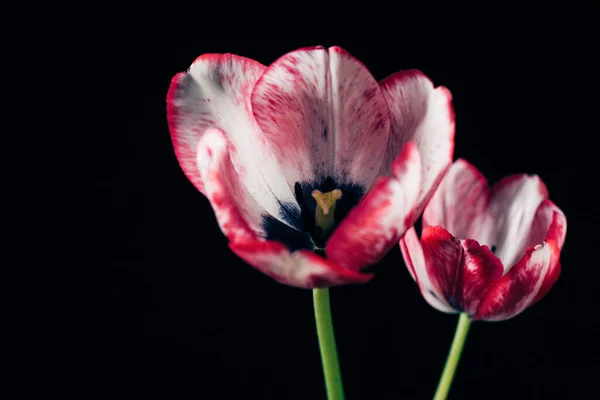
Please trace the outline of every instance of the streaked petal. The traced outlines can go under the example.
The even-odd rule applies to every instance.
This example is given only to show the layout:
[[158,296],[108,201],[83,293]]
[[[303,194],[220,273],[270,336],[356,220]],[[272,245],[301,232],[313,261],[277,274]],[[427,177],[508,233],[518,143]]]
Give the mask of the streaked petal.
[[417,211],[417,215],[424,208],[451,163],[454,149],[454,138],[455,124],[451,93],[443,86],[435,88],[430,80],[421,72],[413,70],[400,72],[392,75],[384,80],[380,84],[389,107],[391,121],[387,155],[383,165],[383,174],[389,173],[389,166],[400,150],[409,141],[414,141],[418,146],[422,161],[422,180]]
[[[253,118],[250,102],[251,93],[255,83],[265,70],[264,66],[250,59],[229,54],[207,54],[200,57],[192,64],[187,73],[180,73],[173,78],[167,97],[167,115],[172,139],[176,155],[182,168],[190,180],[200,191],[204,191],[202,178],[196,166],[196,150],[200,139],[205,133],[207,129],[216,128],[224,132],[230,144],[229,152],[233,166],[247,189],[268,213],[287,223],[294,215],[290,217],[282,211],[281,202],[295,204],[294,195],[265,146],[261,133]],[[298,212],[297,208],[291,213]]]
[[[565,215],[554,203],[549,200],[545,200],[538,209],[532,227],[532,237],[529,242],[538,241],[540,236],[546,234],[543,240],[555,242],[560,252],[564,244],[566,235],[567,223]],[[533,303],[535,303],[545,296],[558,279],[561,271],[561,263],[560,261],[550,265],[550,269]]]
[[380,260],[399,240],[413,222],[414,209],[417,198],[420,181],[420,172],[421,168],[419,154],[414,143],[408,143],[394,163],[393,170],[393,177],[380,177],[366,196],[349,214],[340,224],[329,239],[326,246],[327,258],[333,260],[342,266],[350,269],[357,270],[373,264]]
[[333,152],[333,142],[327,139],[330,133],[328,112],[329,92],[328,82],[329,66],[327,50],[320,47],[298,49],[281,57],[271,64],[254,87],[251,100],[254,116],[272,150],[290,186],[297,182],[314,180],[316,176],[326,175],[330,173],[328,169],[332,162]]
[[412,274],[418,276],[417,281],[423,294],[431,305],[444,312],[466,312],[470,315],[474,314],[481,297],[491,285],[501,278],[503,271],[503,267],[499,259],[491,252],[487,246],[482,246],[472,239],[458,240],[442,227],[438,226],[431,226],[423,229],[422,237],[419,244],[413,228],[401,242],[401,249],[407,265],[413,266]]
[[204,183],[196,164],[196,151],[198,142],[204,133],[207,124],[200,122],[200,116],[195,113],[195,103],[202,102],[201,98],[186,100],[187,93],[186,92],[190,84],[191,77],[186,73],[182,72],[174,76],[170,85],[167,96],[167,117],[170,131],[175,153],[181,167],[187,177],[200,192],[204,193]]
[[281,283],[302,288],[316,288],[340,285],[365,283],[372,278],[372,274],[365,274],[342,268],[330,260],[325,259],[310,251],[305,250],[290,252],[283,244],[274,241],[252,240],[253,241],[231,242],[230,247],[235,254],[262,272]]
[[422,247],[414,227],[411,227],[406,233],[400,241],[400,248],[406,265],[411,275],[416,282],[425,300],[432,306],[438,310],[447,313],[455,313],[460,312],[449,305],[444,296],[437,286],[434,287],[430,278],[426,265]]
[[463,283],[461,279],[463,250],[460,241],[454,238],[450,233],[440,226],[424,228],[421,237],[421,245],[424,257],[425,264],[428,276],[435,293],[439,293],[453,309],[461,310],[460,285]]
[[546,240],[554,240],[560,249],[563,247],[566,235],[567,223],[564,213],[550,200],[544,200],[537,209],[533,222],[528,242],[532,244],[538,244]]
[[229,240],[248,240],[263,234],[262,225],[262,215],[264,211],[258,204],[239,179],[239,175],[235,172],[229,156],[227,139],[222,131],[212,128],[207,130],[198,142],[197,157],[197,168],[201,175],[204,186],[204,192],[210,202],[222,231]]
[[359,184],[368,189],[377,175],[384,155],[389,128],[389,113],[386,102],[376,81],[361,63],[338,46],[330,48],[312,47],[291,52],[276,60],[265,72],[255,86],[252,96],[252,106],[255,118],[265,135],[265,139],[269,143],[290,187],[297,182],[315,181],[327,176],[333,177],[338,184],[351,183]]
[[331,110],[335,135],[335,163],[334,176],[344,182],[352,182],[361,184],[367,191],[378,175],[382,164],[388,140],[390,125],[390,113],[387,103],[378,83],[363,64],[340,47],[331,47],[329,51],[330,59],[331,87]]
[[519,261],[528,247],[539,244],[539,240],[531,242],[531,233],[534,219],[539,206],[548,196],[547,189],[539,177],[521,174],[507,177],[495,184],[491,190],[489,210],[496,224],[495,228],[496,236],[493,243],[496,247],[496,255],[501,259],[506,271]]
[[494,321],[506,320],[519,314],[536,301],[538,296],[545,287],[547,279],[553,279],[552,275],[559,261],[560,250],[554,241],[550,240],[534,247],[528,248],[523,258],[502,277],[498,282],[491,286],[482,299],[473,318]]
[[461,240],[461,244],[463,248],[463,257],[460,286],[461,306],[462,310],[470,315],[474,314],[482,297],[489,287],[500,279],[504,271],[504,268],[499,258],[494,255],[486,245],[480,245],[477,241],[470,239]]
[[494,222],[488,210],[489,191],[486,178],[472,165],[465,160],[459,159],[452,164],[424,211],[423,216],[423,227],[440,225],[457,238],[470,238],[489,246],[493,245],[494,235]]

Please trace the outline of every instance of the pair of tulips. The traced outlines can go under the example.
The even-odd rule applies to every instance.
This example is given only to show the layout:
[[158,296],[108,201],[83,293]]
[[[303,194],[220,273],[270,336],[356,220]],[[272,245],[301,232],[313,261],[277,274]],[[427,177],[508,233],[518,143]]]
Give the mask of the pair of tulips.
[[[426,301],[441,312],[461,313],[455,339],[435,398],[446,397],[471,320],[499,321],[513,317],[542,298],[554,284],[560,273],[559,255],[566,235],[566,216],[549,199],[545,185],[537,176],[511,175],[489,187],[485,177],[462,158],[453,163],[455,125],[451,94],[445,87],[436,87],[419,71],[400,71],[378,83],[363,64],[340,47],[310,47],[285,54],[268,67],[250,59],[230,54],[205,54],[196,59],[187,72],[174,76],[167,97],[167,115],[176,156],[187,178],[207,197],[232,251],[249,264],[283,284],[314,289],[315,309],[327,389],[330,398],[343,398],[329,308],[328,286],[369,282],[373,275],[360,271],[380,260],[393,246],[399,245],[406,265]],[[420,239],[413,225],[422,216]]]

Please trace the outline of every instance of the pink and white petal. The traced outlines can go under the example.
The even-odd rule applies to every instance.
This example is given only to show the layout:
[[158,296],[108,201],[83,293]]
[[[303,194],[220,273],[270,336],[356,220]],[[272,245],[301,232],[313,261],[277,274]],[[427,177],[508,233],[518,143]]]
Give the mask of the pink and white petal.
[[211,128],[206,130],[198,142],[197,151],[197,168],[202,178],[205,194],[214,210],[218,223],[225,236],[231,241],[250,240],[264,234],[262,224],[264,211],[240,181],[239,176],[234,169],[229,156],[228,143],[224,133],[218,129]]
[[379,177],[370,191],[333,232],[326,245],[325,250],[328,258],[349,269],[358,270],[373,264],[380,260],[399,240],[408,228],[412,226],[414,211],[420,180],[420,172],[421,168],[419,154],[414,143],[409,143],[402,152],[394,163],[395,176],[391,178],[387,177]]
[[423,216],[423,227],[440,225],[457,238],[472,238],[483,244],[491,246],[494,238],[494,222],[487,209],[489,196],[489,191],[486,178],[472,165],[463,159],[458,159],[451,166],[424,211]]
[[330,102],[332,127],[335,133],[335,166],[334,175],[339,181],[357,183],[369,190],[380,170],[386,151],[390,127],[390,113],[386,100],[378,83],[364,65],[342,48],[338,47],[329,48],[331,83],[331,95]]
[[342,49],[334,47],[327,50],[319,46],[297,50],[287,54],[277,60],[270,66],[257,83],[252,94],[252,106],[255,118],[262,130],[290,186],[299,181],[310,181],[331,175],[340,183],[348,182],[357,183],[368,189],[377,175],[385,149],[389,127],[389,111],[376,81],[361,63]]
[[441,292],[434,288],[428,274],[422,247],[414,227],[411,227],[406,233],[400,241],[400,248],[406,265],[411,275],[416,282],[420,290],[422,295],[429,304],[438,310],[447,313],[456,313],[460,310],[456,310],[449,305]]
[[204,183],[196,164],[196,151],[198,142],[204,133],[203,129],[197,126],[201,123],[195,119],[194,107],[192,104],[203,100],[199,98],[188,101],[184,100],[191,77],[185,71],[173,76],[168,92],[166,101],[167,105],[167,118],[175,153],[179,163],[184,173],[191,182],[200,192],[204,193]]
[[496,236],[493,243],[496,247],[496,254],[501,260],[505,268],[505,272],[519,261],[528,247],[539,244],[541,241],[530,242],[533,223],[539,206],[549,196],[546,187],[539,177],[520,174],[502,179],[492,187],[489,202],[489,211],[494,219]]
[[539,299],[538,295],[543,294],[543,290],[547,289],[548,279],[553,280],[554,271],[559,261],[560,250],[554,241],[549,241],[528,249],[522,259],[505,275],[488,289],[479,304],[473,319],[478,319],[492,321],[499,321],[511,318],[519,314]]
[[281,283],[302,288],[319,288],[340,285],[366,283],[372,278],[372,274],[366,274],[342,268],[330,260],[325,259],[310,251],[306,250],[291,252],[281,243],[275,241],[253,240],[251,241],[231,242],[230,247],[235,254],[257,269]]
[[414,141],[418,146],[422,160],[422,180],[417,210],[419,214],[428,202],[451,163],[454,150],[454,143],[455,123],[452,96],[448,89],[442,86],[435,88],[430,80],[421,71],[411,70],[396,73],[383,80],[380,84],[389,107],[391,121],[387,155],[384,163],[383,174],[389,173],[389,165],[407,141]]
[[[567,222],[564,214],[551,200],[544,200],[537,210],[532,227],[529,243],[540,243],[540,237],[543,237],[542,240],[555,243],[559,252],[564,244],[566,233]],[[549,272],[543,282],[542,286],[532,304],[534,304],[543,298],[555,283],[560,275],[561,271],[561,264],[559,259],[556,263],[551,263]]]
[[503,276],[504,268],[499,258],[494,255],[486,245],[481,245],[476,241],[472,239],[461,240],[461,244],[463,248],[463,253],[462,272],[460,280],[461,290],[461,306],[462,310],[470,315],[474,314],[481,299],[484,294],[492,284],[496,283]]
[[202,179],[196,165],[196,150],[200,139],[208,129],[213,128],[223,130],[230,144],[229,151],[233,165],[245,186],[267,212],[284,222],[279,201],[289,201],[295,203],[293,193],[287,185],[276,164],[266,149],[262,135],[252,115],[250,100],[252,90],[256,82],[265,70],[264,66],[253,60],[229,54],[206,54],[196,59],[187,72],[178,74],[173,78],[167,97],[167,115],[174,148],[181,167],[192,182],[200,191],[204,191]]
[[[535,304],[543,298],[550,290],[554,285],[558,279],[560,275],[561,271],[561,266],[559,250],[555,253],[553,255],[555,258],[550,264],[548,273],[543,281],[542,285],[534,299],[531,305]],[[547,242],[557,244],[553,241],[550,240]]]
[[295,182],[314,180],[318,176],[330,175],[333,158],[333,141],[329,140],[330,131],[329,124],[329,58],[327,50],[319,46],[296,50],[281,57],[272,63],[255,86],[252,93],[251,102],[254,116],[272,150],[289,185],[293,187]]
[[532,225],[531,231],[528,243],[534,244],[538,244],[546,240],[555,240],[560,250],[563,247],[566,235],[567,223],[564,213],[550,200],[544,200],[537,209]]

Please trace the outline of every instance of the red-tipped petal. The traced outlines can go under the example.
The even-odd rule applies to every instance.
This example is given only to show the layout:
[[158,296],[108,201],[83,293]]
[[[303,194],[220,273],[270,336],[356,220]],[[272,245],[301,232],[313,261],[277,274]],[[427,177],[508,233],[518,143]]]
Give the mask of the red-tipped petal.
[[494,222],[488,210],[489,189],[486,178],[472,165],[461,158],[452,164],[435,193],[426,207],[423,214],[423,227],[440,225],[457,238],[472,238],[483,244],[491,246],[494,238]]
[[457,313],[458,311],[451,307],[447,302],[443,294],[432,284],[425,262],[422,246],[413,226],[406,233],[400,241],[400,248],[406,265],[411,275],[418,285],[422,295],[429,304],[440,311],[447,313]]
[[380,177],[366,196],[349,214],[342,222],[329,239],[326,246],[327,258],[335,261],[346,268],[357,270],[373,264],[381,259],[399,240],[413,222],[414,208],[416,202],[420,180],[420,160],[418,152],[413,144],[409,142],[394,164],[394,169],[397,174],[394,178]]
[[503,267],[499,259],[491,252],[487,246],[483,246],[471,239],[459,241],[443,228],[439,226],[424,228],[420,244],[412,228],[400,243],[403,255],[409,269],[417,281],[426,300],[437,309],[446,312],[466,312],[470,315],[474,314],[481,297],[490,286],[501,278],[503,271]]
[[234,169],[229,156],[227,140],[223,132],[217,129],[208,129],[198,143],[197,156],[197,169],[203,178],[205,194],[212,206],[221,229],[227,238],[232,241],[254,239],[256,233],[262,233],[262,218],[263,210],[240,181],[239,176]]
[[497,249],[495,253],[502,261],[506,271],[520,260],[528,247],[539,244],[540,240],[530,241],[533,222],[540,204],[547,198],[548,194],[546,187],[539,177],[521,174],[507,177],[495,184],[492,188],[489,203],[489,210],[495,222],[495,239],[493,244]]
[[494,255],[486,245],[480,245],[477,241],[470,239],[460,241],[463,248],[463,257],[461,279],[461,306],[462,310],[470,315],[474,314],[482,297],[489,287],[500,279],[504,273],[504,268],[499,258]]
[[532,305],[536,303],[542,299],[550,290],[554,285],[558,279],[560,275],[561,271],[561,263],[559,259],[559,255],[556,255],[557,258],[556,262],[550,263],[549,270],[537,294],[533,300],[531,304]]
[[167,95],[167,118],[175,153],[181,167],[185,174],[191,182],[200,192],[204,193],[204,183],[196,164],[196,154],[197,144],[204,133],[206,128],[198,127],[198,122],[194,120],[192,112],[193,105],[182,99],[186,97],[186,91],[189,84],[190,76],[186,73],[182,72],[175,75],[172,80]]
[[266,68],[258,62],[246,58],[228,54],[205,54],[194,61],[187,73],[180,73],[173,78],[167,96],[167,116],[173,144],[179,162],[186,175],[200,191],[204,191],[204,183],[196,165],[196,152],[199,141],[208,129],[215,128],[224,132],[230,145],[229,151],[234,169],[239,174],[244,185],[267,212],[285,222],[280,205],[280,201],[287,201],[291,204],[295,204],[294,196],[264,144],[264,140],[251,112],[250,97],[255,84]]
[[356,284],[368,282],[372,278],[372,274],[365,274],[345,269],[339,266],[330,260],[325,259],[310,251],[302,250],[291,253],[283,244],[273,241],[251,240],[253,241],[235,242],[230,243],[230,247],[235,254],[262,272],[279,282],[287,285],[310,289],[348,284]]
[[389,110],[379,86],[366,68],[357,60],[341,48],[335,47],[328,49],[314,47],[293,51],[276,60],[266,71],[256,85],[252,94],[252,107],[255,118],[265,135],[265,139],[269,143],[290,187],[294,187],[295,182],[308,181],[331,175],[338,183],[350,182],[359,184],[368,189],[377,175],[384,155],[389,129]]
[[551,240],[537,246],[528,248],[522,259],[505,275],[496,283],[490,287],[482,299],[473,318],[494,321],[506,320],[517,315],[538,300],[544,289],[547,293],[548,286],[556,280],[554,276],[559,259],[560,250],[554,241]]
[[451,163],[454,149],[454,135],[455,129],[454,112],[452,104],[452,96],[448,89],[441,87],[434,88],[433,84],[422,72],[412,70],[400,72],[392,75],[380,83],[390,110],[391,122],[387,156],[384,165],[383,173],[390,173],[385,167],[391,163],[405,143],[412,140],[416,143],[420,151],[422,162],[422,181],[417,210],[418,215],[425,206]]
[[[565,242],[567,223],[564,213],[553,203],[549,200],[545,200],[539,207],[535,217],[531,233],[535,234],[546,231],[545,241],[554,242],[560,251]],[[550,265],[550,269],[533,303],[537,302],[545,296],[555,283],[560,275],[561,271],[561,265],[560,260]],[[530,241],[537,240],[536,237]]]
[[554,240],[560,249],[562,249],[566,236],[567,222],[564,214],[551,200],[544,200],[537,209],[532,225],[528,243],[534,244],[538,244],[546,240]]

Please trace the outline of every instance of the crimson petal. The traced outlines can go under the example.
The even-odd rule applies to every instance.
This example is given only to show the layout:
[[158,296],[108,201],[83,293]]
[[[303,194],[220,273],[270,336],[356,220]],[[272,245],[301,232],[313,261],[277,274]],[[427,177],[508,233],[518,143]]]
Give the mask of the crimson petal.
[[[491,285],[501,278],[503,271],[502,263],[485,245],[481,245],[472,239],[460,240],[453,237],[450,233],[440,226],[430,226],[423,230],[419,248],[410,237],[401,242],[401,248],[406,261],[413,275],[419,274],[417,281],[425,297],[426,293],[440,301],[454,312],[465,312],[470,315],[474,314],[481,297]],[[415,269],[417,260],[421,260],[420,271]],[[439,304],[434,304],[428,299],[433,306],[440,309]]]
[[418,151],[413,143],[409,142],[398,157],[393,166],[393,178],[380,177],[367,195],[349,214],[340,224],[329,239],[326,245],[327,258],[331,259],[344,267],[355,270],[371,265],[378,261],[393,247],[412,224],[415,204],[417,200],[421,165]]
[[400,248],[406,265],[411,275],[416,282],[425,300],[432,306],[440,311],[447,313],[457,313],[458,311],[451,306],[447,301],[444,295],[440,290],[438,284],[434,285],[430,278],[423,249],[415,230],[412,226],[406,233],[400,241]]
[[552,239],[539,245],[528,248],[523,258],[486,292],[477,308],[473,319],[479,319],[493,321],[499,321],[511,318],[519,314],[536,301],[547,279],[551,277],[552,273],[559,261],[560,250],[558,246]]
[[463,248],[463,262],[461,274],[461,309],[469,315],[475,314],[478,305],[482,297],[492,284],[496,283],[503,276],[504,268],[499,258],[494,255],[486,245],[480,245],[477,241],[470,239],[461,240],[461,244]]
[[310,289],[348,284],[356,284],[368,282],[372,278],[372,274],[365,274],[342,268],[334,262],[323,258],[311,251],[305,250],[290,252],[283,244],[273,241],[251,240],[230,243],[230,247],[235,254],[262,272],[270,276],[279,282],[287,285]]

